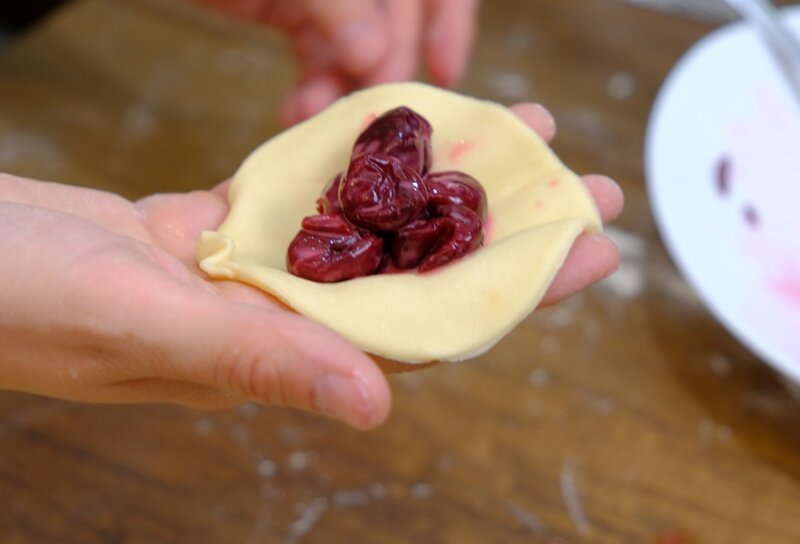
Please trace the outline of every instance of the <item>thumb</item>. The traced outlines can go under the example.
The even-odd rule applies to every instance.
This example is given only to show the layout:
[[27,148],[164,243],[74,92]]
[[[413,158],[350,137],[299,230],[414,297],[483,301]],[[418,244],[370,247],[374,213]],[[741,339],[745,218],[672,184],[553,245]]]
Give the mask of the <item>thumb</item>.
[[312,321],[286,311],[227,301],[210,295],[195,295],[188,308],[183,303],[180,319],[170,318],[169,334],[162,335],[169,354],[177,354],[167,371],[175,378],[216,388],[243,396],[256,402],[299,408],[340,420],[360,429],[376,428],[386,420],[390,408],[391,394],[385,377],[372,360],[335,333]]
[[468,59],[475,40],[476,28],[476,19],[479,8],[479,0],[427,0],[428,11],[427,15],[428,25],[425,42],[425,56],[431,78],[436,84],[451,87],[457,85],[465,73]]
[[336,56],[338,65],[351,76],[358,77],[368,73],[386,55],[389,45],[384,23],[377,0],[304,0],[309,18],[322,35],[330,42]]

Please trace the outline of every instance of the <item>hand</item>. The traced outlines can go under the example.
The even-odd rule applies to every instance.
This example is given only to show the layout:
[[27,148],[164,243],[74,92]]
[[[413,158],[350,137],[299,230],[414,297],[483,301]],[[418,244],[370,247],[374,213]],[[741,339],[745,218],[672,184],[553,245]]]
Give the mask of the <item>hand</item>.
[[[209,192],[155,195],[133,203],[109,193],[0,175],[0,237],[4,246],[4,264],[0,272],[0,387],[86,402],[169,402],[204,408],[225,408],[247,401],[292,406],[331,416],[363,429],[374,428],[387,418],[392,397],[385,377],[373,361],[333,332],[288,310],[262,292],[239,283],[207,281],[194,262],[193,249],[200,232],[218,227],[228,211],[223,187]],[[584,235],[579,238],[544,301],[552,304],[610,273],[620,260],[613,244],[602,236]],[[606,221],[616,216],[622,208],[622,193],[613,181],[600,177],[586,177],[586,182]],[[551,116],[541,107],[521,104],[513,110],[544,137],[551,137],[555,129]]]
[[456,84],[463,75],[474,36],[479,0],[195,0],[237,16],[274,25],[285,32],[292,42],[299,69],[298,80],[282,106],[282,121],[288,126],[312,116],[336,99],[355,89],[393,81],[413,79],[417,75],[420,52],[422,50],[430,77],[435,84],[448,87]]

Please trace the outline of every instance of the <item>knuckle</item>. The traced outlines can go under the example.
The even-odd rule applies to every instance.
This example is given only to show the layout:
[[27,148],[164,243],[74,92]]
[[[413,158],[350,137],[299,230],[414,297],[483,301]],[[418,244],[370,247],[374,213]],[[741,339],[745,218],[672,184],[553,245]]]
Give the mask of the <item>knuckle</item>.
[[227,351],[218,361],[216,365],[217,382],[247,398],[266,404],[285,405],[293,404],[297,397],[293,392],[296,386],[292,370],[297,359],[295,350],[280,341],[267,342],[260,340]]

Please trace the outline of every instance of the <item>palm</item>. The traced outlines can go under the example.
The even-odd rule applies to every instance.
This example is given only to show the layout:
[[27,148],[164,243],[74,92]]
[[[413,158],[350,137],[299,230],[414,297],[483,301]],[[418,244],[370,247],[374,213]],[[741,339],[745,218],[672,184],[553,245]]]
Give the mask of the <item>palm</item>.
[[281,304],[261,291],[237,282],[209,282],[196,264],[194,256],[194,247],[202,231],[216,229],[226,214],[228,207],[225,199],[221,196],[222,190],[218,189],[210,192],[203,191],[184,194],[153,195],[135,203],[135,209],[139,213],[137,229],[144,233],[146,243],[150,244],[154,251],[165,256],[159,263],[163,275],[173,280],[177,277],[189,288],[219,295],[221,304],[224,300],[239,303],[254,304],[276,310],[285,309]]

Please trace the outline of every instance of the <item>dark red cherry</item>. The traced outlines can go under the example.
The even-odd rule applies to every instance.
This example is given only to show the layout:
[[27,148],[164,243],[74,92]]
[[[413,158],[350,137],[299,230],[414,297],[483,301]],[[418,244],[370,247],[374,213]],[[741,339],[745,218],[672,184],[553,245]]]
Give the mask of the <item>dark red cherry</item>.
[[464,206],[477,213],[481,220],[485,220],[487,213],[487,200],[485,191],[481,185],[474,177],[459,171],[447,171],[428,174],[424,179],[429,195],[429,206],[445,205],[450,204]]
[[397,268],[406,269],[418,267],[420,272],[431,270],[470,253],[481,246],[484,237],[483,224],[478,215],[473,211],[463,206],[450,205],[434,206],[431,217],[414,221],[399,230],[391,240],[390,249],[393,263]]
[[432,128],[426,119],[407,107],[399,107],[383,114],[370,124],[359,137],[353,148],[353,157],[365,153],[381,153],[397,158],[407,166],[424,176],[430,169],[432,160],[431,143]]
[[339,199],[345,216],[354,224],[360,227],[375,231],[390,232],[398,230],[425,209],[428,201],[428,191],[419,175],[396,158],[380,154],[364,154],[353,158],[344,180],[340,188]]
[[444,224],[438,219],[418,219],[401,228],[394,237],[391,244],[391,251],[392,261],[399,269],[411,269],[417,267],[425,256],[433,249],[442,234],[443,226],[446,230],[450,225]]
[[339,192],[342,181],[344,177],[344,173],[339,173],[326,185],[316,203],[318,213],[323,215],[340,214],[342,213],[341,205],[339,199]]
[[482,245],[484,236],[483,224],[477,213],[463,206],[443,205],[435,208],[434,212],[438,217],[432,220],[438,222],[439,238],[432,250],[425,256],[419,266],[419,271],[424,272],[437,268],[466,255],[477,249]]
[[302,229],[290,244],[287,255],[287,269],[294,275],[314,281],[327,283],[336,282],[373,274],[381,264],[383,257],[383,240],[375,235],[358,229],[339,215],[319,215],[305,218],[302,223]]

